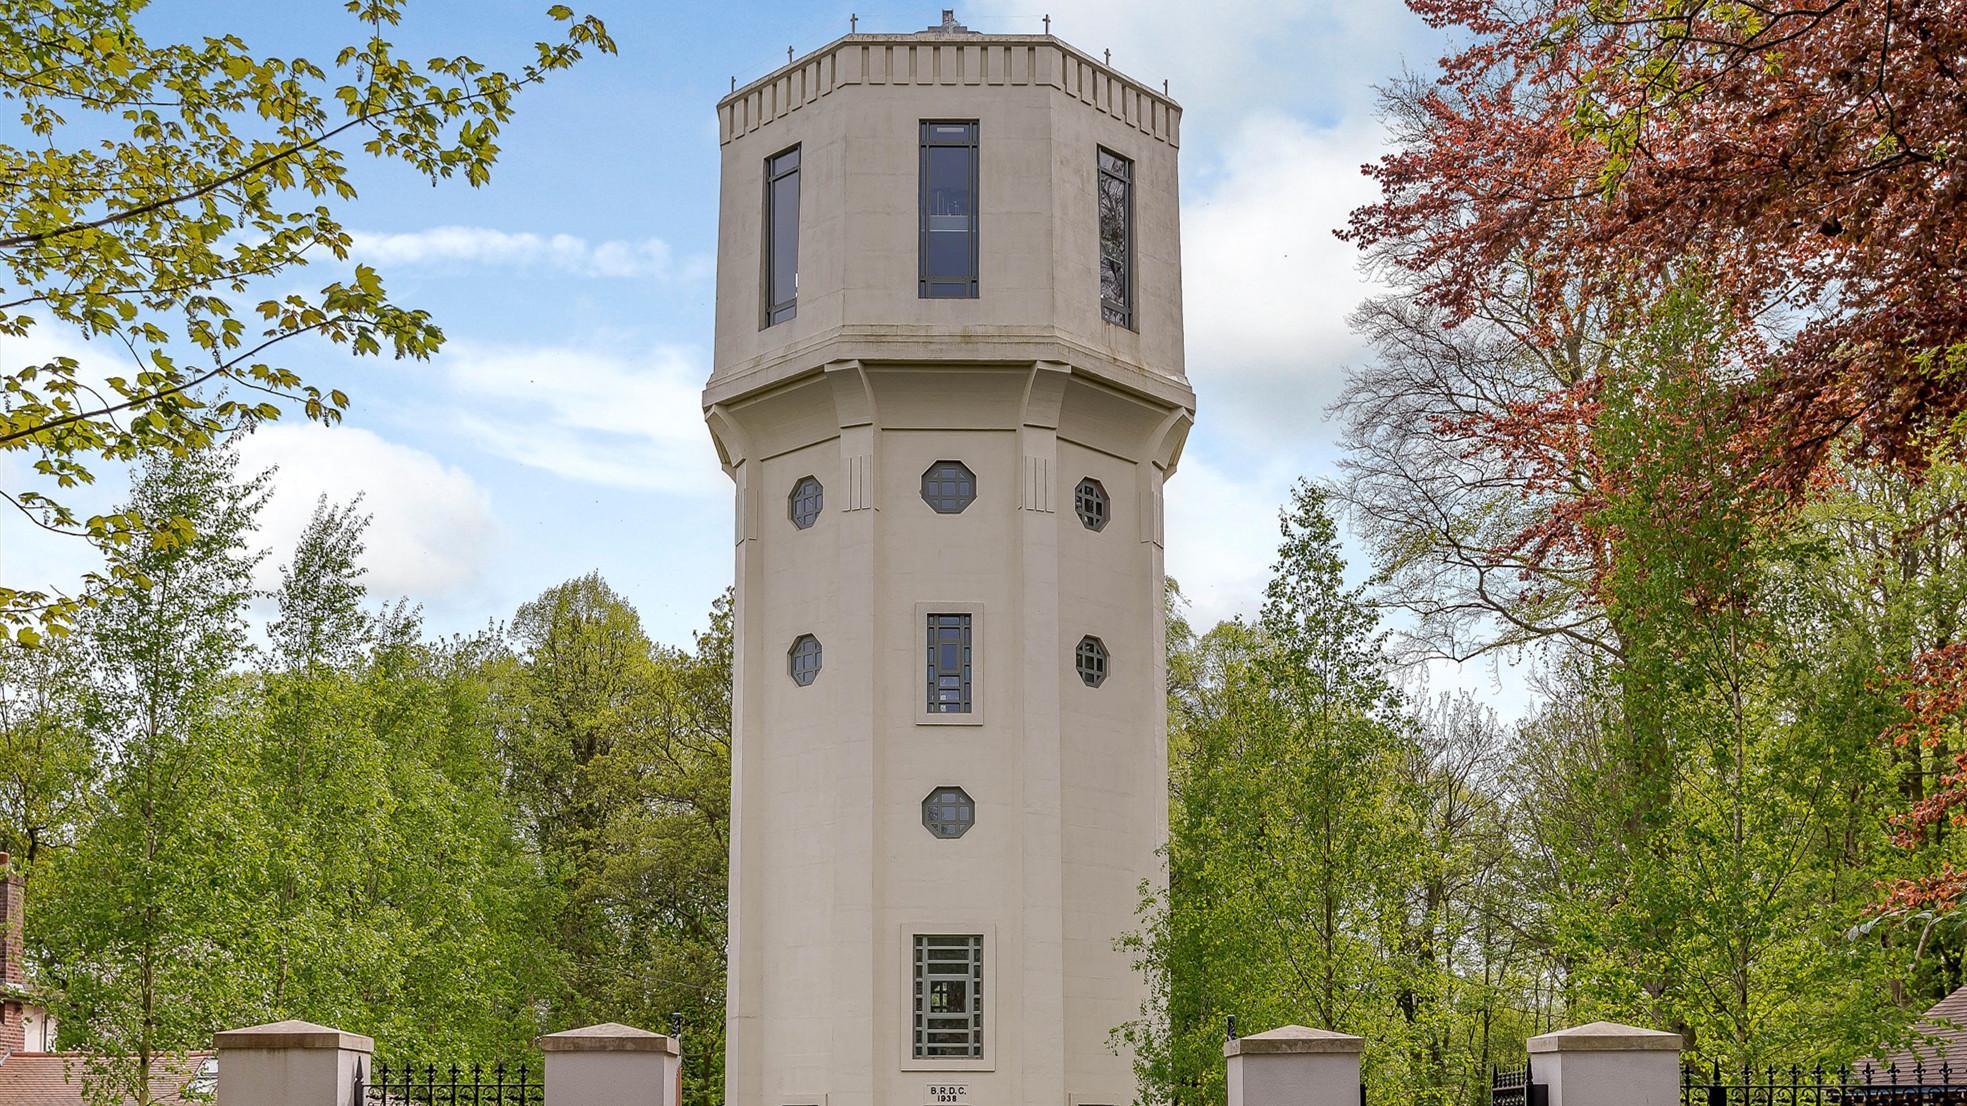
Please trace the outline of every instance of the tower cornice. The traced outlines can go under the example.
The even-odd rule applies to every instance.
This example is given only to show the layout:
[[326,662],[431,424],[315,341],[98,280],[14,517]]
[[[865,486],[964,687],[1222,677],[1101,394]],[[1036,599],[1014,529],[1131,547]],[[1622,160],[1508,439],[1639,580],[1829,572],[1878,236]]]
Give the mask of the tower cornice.
[[1052,35],[998,35],[934,30],[912,34],[847,34],[730,92],[717,103],[720,145],[767,127],[787,115],[821,99],[859,86],[979,86],[1034,85],[1051,88],[1175,148],[1179,146],[1180,105],[1169,95],[1127,75]]
[[1185,382],[1117,359],[1102,351],[1048,329],[992,331],[973,329],[958,336],[936,328],[881,325],[837,327],[814,335],[809,341],[775,352],[774,356],[717,373],[701,394],[705,412],[816,372],[830,362],[853,361],[869,364],[1023,364],[1058,361],[1111,387],[1193,414],[1196,396]]

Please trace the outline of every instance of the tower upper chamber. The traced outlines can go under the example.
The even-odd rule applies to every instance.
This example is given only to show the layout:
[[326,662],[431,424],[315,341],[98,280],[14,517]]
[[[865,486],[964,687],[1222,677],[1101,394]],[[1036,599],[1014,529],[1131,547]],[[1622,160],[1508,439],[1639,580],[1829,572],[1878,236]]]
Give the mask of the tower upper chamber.
[[[1168,97],[1107,67],[1049,35],[987,35],[936,27],[914,35],[848,35],[730,94],[717,107],[722,157],[714,371],[705,397],[715,404],[807,370],[818,354],[827,358],[906,359],[920,351],[946,358],[946,342],[957,338],[981,360],[1058,360],[1126,387],[1189,405],[1183,363],[1177,163],[1181,110]],[[975,290],[970,296],[923,296],[923,240],[951,232],[925,229],[926,165],[948,159],[921,128],[933,120],[975,124]],[[1099,149],[1124,157],[1132,174],[1127,298],[1131,319],[1115,323],[1103,309]],[[797,308],[784,322],[767,326],[773,278],[768,229],[770,156],[797,149]]]

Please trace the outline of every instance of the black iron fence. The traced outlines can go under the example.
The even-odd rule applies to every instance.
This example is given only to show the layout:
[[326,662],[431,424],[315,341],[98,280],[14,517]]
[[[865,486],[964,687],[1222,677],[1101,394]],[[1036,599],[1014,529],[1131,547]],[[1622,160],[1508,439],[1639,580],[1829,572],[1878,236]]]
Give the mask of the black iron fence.
[[1490,1106],[1545,1106],[1547,1086],[1532,1081],[1530,1067],[1527,1062],[1520,1067],[1510,1068],[1496,1067],[1492,1073]]
[[1955,1074],[1948,1061],[1931,1065],[1916,1063],[1907,1069],[1892,1065],[1863,1065],[1844,1069],[1773,1067],[1726,1072],[1717,1066],[1707,1068],[1683,1067],[1681,1106],[1967,1106],[1967,1067]]
[[544,1087],[540,1074],[523,1063],[509,1068],[502,1061],[487,1067],[476,1063],[466,1067],[454,1063],[449,1066],[375,1063],[366,1081],[358,1073],[355,1099],[362,1103],[375,1103],[387,1106],[544,1106]]

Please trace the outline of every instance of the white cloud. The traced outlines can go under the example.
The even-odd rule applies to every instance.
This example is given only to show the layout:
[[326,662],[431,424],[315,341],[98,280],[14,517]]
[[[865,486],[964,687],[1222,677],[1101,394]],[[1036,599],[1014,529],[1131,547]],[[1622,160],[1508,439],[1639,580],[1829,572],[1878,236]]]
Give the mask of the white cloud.
[[1166,490],[1167,528],[1167,573],[1179,582],[1191,607],[1191,621],[1201,630],[1238,614],[1251,615],[1258,609],[1278,542],[1277,518],[1294,474],[1277,468],[1238,475],[1190,454],[1186,454]]
[[708,260],[698,258],[676,259],[670,246],[661,239],[611,240],[594,243],[575,235],[503,231],[491,228],[452,225],[404,233],[354,232],[352,252],[356,259],[370,264],[480,266],[544,269],[560,273],[599,278],[652,278],[662,280],[696,280],[709,275]]
[[714,495],[728,491],[701,415],[700,390],[708,370],[691,351],[671,346],[657,347],[640,356],[593,348],[543,347],[511,349],[453,346],[442,356],[456,407],[449,417],[481,447],[494,454],[574,480],[636,490]]
[[361,510],[373,517],[365,539],[365,582],[372,595],[384,598],[406,595],[422,600],[468,591],[477,587],[499,531],[492,511],[490,494],[466,473],[422,451],[389,441],[363,428],[296,424],[263,426],[240,440],[242,467],[250,472],[278,465],[271,497],[259,519],[260,543],[272,552],[261,564],[259,587],[277,586],[279,565],[285,562],[321,495],[342,504],[362,495]]
[[[1422,21],[1397,0],[1216,0],[1206,5],[1164,0],[1049,0],[1052,31],[1072,45],[1097,57],[1110,48],[1114,68],[1153,86],[1169,79],[1173,97],[1184,106],[1190,126],[1212,115],[1225,116],[1255,107],[1298,108],[1339,113],[1371,105],[1371,85],[1396,74],[1404,51],[1419,50],[1429,59],[1430,35]],[[980,0],[975,17],[959,12],[974,29],[992,32],[1039,33],[1043,24],[1026,0]]]
[[1362,348],[1345,321],[1355,305],[1378,289],[1359,272],[1357,249],[1333,235],[1353,208],[1374,198],[1375,186],[1358,171],[1380,149],[1378,125],[1365,123],[1337,130],[1317,129],[1283,116],[1257,116],[1245,121],[1225,144],[1223,172],[1214,185],[1184,205],[1184,281],[1188,360],[1206,399],[1226,401],[1232,416],[1303,434],[1307,419],[1316,420],[1340,387],[1342,365],[1358,357]]

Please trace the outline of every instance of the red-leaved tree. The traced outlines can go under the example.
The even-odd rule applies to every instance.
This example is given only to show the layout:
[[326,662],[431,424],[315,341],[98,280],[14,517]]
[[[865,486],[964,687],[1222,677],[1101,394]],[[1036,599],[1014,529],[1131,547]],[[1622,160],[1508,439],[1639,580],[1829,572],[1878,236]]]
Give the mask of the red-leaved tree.
[[[1559,345],[1585,309],[1606,339],[1645,326],[1649,305],[1693,278],[1733,314],[1736,448],[1760,465],[1771,511],[1808,494],[1834,456],[1917,475],[1937,458],[1967,455],[1967,41],[1967,0],[1408,0],[1411,8],[1467,45],[1442,60],[1441,75],[1412,96],[1396,150],[1366,169],[1382,186],[1382,200],[1354,212],[1345,234],[1379,263],[1402,269],[1423,303],[1449,325],[1480,318],[1498,300],[1524,301],[1525,343]],[[1556,474],[1578,462],[1601,380],[1586,378],[1452,430],[1502,454],[1523,475]],[[1967,645],[1946,640],[1910,664],[1905,705],[1913,721],[1890,737],[1956,748],[1967,711]],[[1533,563],[1589,542],[1595,495],[1581,490],[1559,501],[1497,554]],[[1954,777],[1907,815],[1908,835],[1967,813],[1967,752]],[[1950,906],[1967,894],[1967,875],[1947,868],[1939,877],[1896,889],[1894,903]]]
[[1354,213],[1348,236],[1418,274],[1425,296],[1457,316],[1523,273],[1551,319],[1560,319],[1579,274],[1589,274],[1603,299],[1646,298],[1690,261],[1699,264],[1768,350],[1746,350],[1767,389],[1760,419],[1787,461],[1781,476],[1800,484],[1834,441],[1849,440],[1868,455],[1916,471],[1939,448],[1958,448],[1967,401],[1967,0],[1409,0],[1432,25],[1461,28],[1473,41],[1448,59],[1424,102],[1431,121],[1424,137],[1369,167],[1385,198]]

